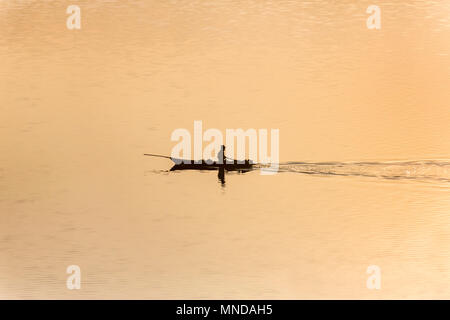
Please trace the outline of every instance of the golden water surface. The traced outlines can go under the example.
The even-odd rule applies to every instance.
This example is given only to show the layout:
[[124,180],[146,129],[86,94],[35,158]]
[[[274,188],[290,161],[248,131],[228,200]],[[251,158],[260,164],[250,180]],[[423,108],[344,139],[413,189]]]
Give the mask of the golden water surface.
[[[450,1],[303,1],[299,0],[77,1],[0,0],[0,298],[59,298],[246,299],[389,298],[450,298],[450,160],[450,69]],[[168,172],[171,160],[143,157],[143,152],[169,154],[174,145],[169,136],[177,127],[193,131],[193,120],[202,120],[204,128],[280,129],[280,173],[264,177],[257,170],[243,174],[227,174],[225,186],[219,185],[216,172]],[[81,8],[81,30],[68,30],[66,8],[73,3]],[[368,290],[366,268],[372,264],[381,267],[381,290]],[[81,290],[67,290],[68,265],[81,266]],[[367,29],[368,5],[381,6],[381,29]]]

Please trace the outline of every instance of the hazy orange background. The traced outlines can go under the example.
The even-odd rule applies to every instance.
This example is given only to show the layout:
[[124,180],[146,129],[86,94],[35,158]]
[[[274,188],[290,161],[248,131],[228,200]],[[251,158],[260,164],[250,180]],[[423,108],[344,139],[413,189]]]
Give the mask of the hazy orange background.
[[[450,1],[380,1],[382,30],[368,30],[366,9],[373,1],[109,1],[83,1],[0,1],[0,239],[0,298],[94,297],[151,298],[348,298],[449,297],[450,240],[448,236],[450,199],[447,185],[428,185],[339,178],[331,179],[286,175],[262,177],[257,173],[229,176],[226,190],[218,187],[214,173],[157,174],[153,171],[171,167],[165,160],[151,160],[141,156],[146,152],[170,154],[170,133],[177,128],[193,129],[193,120],[202,120],[204,128],[280,128],[280,161],[431,159],[450,158]],[[379,262],[384,274],[383,290],[375,293],[365,289],[365,267]],[[79,263],[85,278],[80,292],[65,289],[66,266]],[[82,30],[66,29],[66,7],[77,3],[82,9]]]

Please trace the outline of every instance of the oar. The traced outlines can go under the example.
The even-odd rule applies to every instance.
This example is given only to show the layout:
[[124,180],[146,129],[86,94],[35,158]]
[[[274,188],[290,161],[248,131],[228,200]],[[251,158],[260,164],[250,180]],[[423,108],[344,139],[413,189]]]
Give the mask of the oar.
[[145,154],[143,155],[148,156],[164,158],[172,160],[175,164],[181,164],[181,162],[185,161],[186,164],[186,160],[175,158],[169,156],[153,154]]
[[158,157],[170,159],[172,160],[172,157],[163,155],[151,154],[144,154],[145,156],[149,156]]

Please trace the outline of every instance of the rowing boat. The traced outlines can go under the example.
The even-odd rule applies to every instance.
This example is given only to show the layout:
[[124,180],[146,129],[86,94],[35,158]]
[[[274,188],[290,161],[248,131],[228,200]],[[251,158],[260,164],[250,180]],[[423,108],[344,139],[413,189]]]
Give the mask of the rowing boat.
[[254,164],[251,160],[240,161],[234,160],[233,162],[227,161],[223,164],[218,163],[204,160],[196,162],[192,160],[185,160],[175,159],[177,160],[172,159],[176,164],[169,171],[182,170],[218,170],[222,169],[228,171],[246,171],[251,170]]
[[180,159],[167,156],[152,154],[143,154],[147,156],[158,157],[166,158],[171,160],[176,164],[169,171],[182,170],[215,170],[238,171],[248,171],[252,169],[254,165],[253,160],[226,160],[225,163],[221,163],[215,162],[211,160],[201,160],[196,161],[194,160]]

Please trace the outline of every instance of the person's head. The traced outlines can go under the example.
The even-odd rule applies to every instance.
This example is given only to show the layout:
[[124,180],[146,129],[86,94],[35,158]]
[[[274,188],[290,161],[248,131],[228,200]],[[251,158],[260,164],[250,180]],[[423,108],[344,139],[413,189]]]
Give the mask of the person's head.
[[222,152],[223,151],[225,151],[225,146],[223,144],[221,147]]

